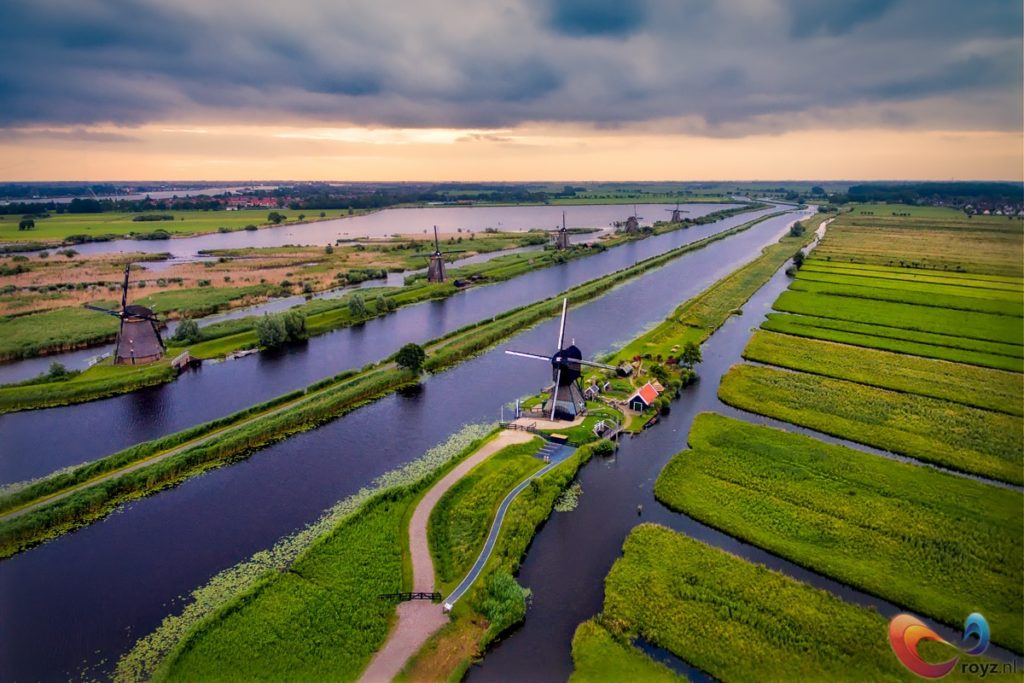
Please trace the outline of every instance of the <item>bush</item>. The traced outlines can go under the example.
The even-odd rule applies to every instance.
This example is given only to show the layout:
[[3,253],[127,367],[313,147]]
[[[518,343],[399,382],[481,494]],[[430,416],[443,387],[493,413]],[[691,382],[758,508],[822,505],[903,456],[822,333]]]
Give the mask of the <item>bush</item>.
[[258,342],[262,346],[268,348],[274,348],[280,346],[286,342],[288,336],[283,319],[279,316],[272,316],[265,313],[263,317],[255,324],[255,330]]
[[24,231],[31,230],[35,228],[35,223],[34,219],[28,218],[22,219],[19,223],[19,230]]
[[523,620],[525,616],[530,591],[520,586],[509,572],[500,569],[492,575],[487,583],[486,592],[480,604],[479,611],[490,621],[489,632],[493,635],[499,634],[511,626]]

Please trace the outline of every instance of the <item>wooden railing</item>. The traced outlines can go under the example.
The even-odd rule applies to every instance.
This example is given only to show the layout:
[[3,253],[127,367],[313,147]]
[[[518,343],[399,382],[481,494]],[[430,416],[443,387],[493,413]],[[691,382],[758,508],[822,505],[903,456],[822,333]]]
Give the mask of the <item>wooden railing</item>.
[[442,599],[441,593],[437,592],[401,592],[397,593],[381,594],[378,598],[388,600],[396,600],[400,602],[415,600],[428,600],[436,602]]

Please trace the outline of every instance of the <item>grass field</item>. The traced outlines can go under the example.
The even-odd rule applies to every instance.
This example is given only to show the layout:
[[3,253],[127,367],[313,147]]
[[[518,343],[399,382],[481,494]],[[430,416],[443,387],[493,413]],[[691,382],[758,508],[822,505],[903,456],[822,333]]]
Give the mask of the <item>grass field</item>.
[[886,637],[886,621],[877,612],[849,604],[827,593],[659,526],[643,524],[635,528],[626,539],[623,555],[614,565],[606,580],[602,621],[618,637],[639,636],[678,655],[688,663],[723,681],[907,681],[912,677],[893,655]]
[[807,260],[798,275],[798,280],[853,285],[867,285],[877,288],[888,288],[908,291],[955,295],[996,300],[1020,302],[1024,292],[1016,282],[983,280],[976,277],[968,278],[958,278],[943,276],[922,276],[901,272],[897,269],[857,270],[840,268],[815,260]]
[[383,496],[315,545],[283,574],[269,577],[191,633],[153,680],[356,680],[374,652],[385,640],[395,606],[377,596],[402,590],[402,547],[397,541],[412,494]]
[[506,447],[476,467],[444,494],[435,507],[430,517],[428,528],[428,537],[440,591],[446,595],[466,575],[480,553],[498,506],[504,498],[520,481],[543,466],[543,462],[533,456],[544,443],[539,437],[528,443]]
[[965,286],[973,288],[983,288],[1013,291],[1024,291],[1024,282],[1021,277],[980,273],[952,272],[937,272],[929,270],[879,265],[835,262],[818,259],[813,253],[803,266],[809,271],[898,280],[902,281]]
[[[1018,276],[1024,275],[1024,221],[996,216],[978,216],[971,218],[962,213],[949,210],[914,211],[912,207],[892,205],[868,205],[840,214],[815,254],[816,258],[837,262],[883,265],[908,268]],[[910,212],[910,217],[891,215]]]
[[909,330],[970,338],[1016,345],[1024,345],[1024,327],[1020,318],[969,311],[962,311],[894,302],[825,295],[809,292],[789,290],[783,293],[772,306],[777,311],[893,327]]
[[119,322],[115,317],[82,308],[67,308],[27,315],[0,317],[0,360],[10,360],[35,356],[45,351],[70,350],[113,340],[119,328]]
[[654,661],[643,652],[629,643],[618,640],[595,619],[580,625],[575,632],[572,643],[572,653],[574,669],[568,683],[631,683],[639,681],[654,683],[669,683],[687,680],[662,664]]
[[807,437],[706,413],[697,417],[689,436],[691,450],[680,453],[663,470],[654,488],[658,499],[670,507],[792,561],[956,627],[973,611],[981,611],[991,625],[993,641],[1024,652],[1024,616],[1019,608],[1024,598],[1024,497],[1021,493],[826,443]]
[[1013,415],[1024,415],[1024,381],[1020,374],[957,363],[797,337],[759,330],[752,337],[743,354],[746,359],[809,373],[857,382],[865,385],[936,398]]
[[827,216],[820,214],[804,221],[807,232],[801,237],[785,236],[777,243],[766,248],[757,259],[728,275],[677,308],[664,322],[631,342],[612,357],[611,362],[627,362],[638,356],[676,356],[687,342],[702,343],[750,298],[797,250],[810,242],[817,227]]
[[1017,372],[1024,372],[1024,347],[931,333],[916,332],[904,329],[809,316],[772,313],[762,325],[762,329],[803,337],[837,342],[860,347],[873,348],[907,354]]
[[[233,211],[173,210],[138,213],[116,212],[85,214],[52,214],[47,218],[35,218],[35,229],[24,231],[18,230],[21,215],[0,215],[0,242],[21,242],[26,241],[59,242],[71,235],[108,236],[120,237],[133,233],[148,233],[160,229],[174,235],[191,235],[216,232],[222,227],[231,230],[243,229],[247,225],[269,225],[268,215],[273,209],[244,209]],[[306,221],[318,219],[320,210],[301,210],[275,209],[288,217],[284,224],[297,222],[299,214],[305,214]],[[132,221],[133,217],[146,214],[173,215],[175,220],[147,221]],[[326,218],[348,217],[347,210],[343,212],[334,211],[328,212]],[[360,210],[353,215],[368,213]]]
[[970,407],[937,399],[892,391],[809,374],[748,365],[736,365],[725,375],[719,389],[719,398],[729,405],[914,458],[959,470],[1017,484],[1024,484],[1024,422],[1020,417]]
[[[891,286],[894,281],[882,281],[890,286],[875,286],[876,279],[864,279],[861,283],[853,284],[815,281],[799,278],[791,284],[791,291],[807,292],[827,297],[832,301],[837,297],[912,304],[920,306],[929,306],[944,309],[989,313],[1016,318],[1017,324],[1024,325],[1021,316],[1024,311],[1021,294],[1006,292],[1012,296],[1004,298],[1000,291],[988,289],[976,290],[976,296],[967,296],[941,291],[939,285],[927,285],[930,291],[917,291],[901,285]],[[997,296],[988,296],[993,293]]]

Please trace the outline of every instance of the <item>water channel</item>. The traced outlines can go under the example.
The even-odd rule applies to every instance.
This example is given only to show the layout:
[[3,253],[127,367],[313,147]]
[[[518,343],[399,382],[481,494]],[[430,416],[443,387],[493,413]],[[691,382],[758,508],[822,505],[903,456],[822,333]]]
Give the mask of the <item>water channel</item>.
[[[110,454],[133,444],[205,422],[309,384],[324,377],[382,359],[409,342],[421,343],[507,310],[533,302],[653,256],[774,212],[770,209],[628,243],[591,256],[525,274],[507,281],[466,290],[448,298],[405,307],[387,316],[311,338],[308,342],[273,353],[262,353],[223,363],[208,364],[185,374],[173,382],[98,401],[64,407],[0,415],[0,485],[41,476],[62,468]],[[728,239],[739,251],[761,243],[765,232],[790,219],[781,216]]]
[[[503,353],[508,346],[543,351],[553,345],[558,322],[553,318],[444,373],[426,378],[418,390],[389,396],[319,428],[265,448],[245,460],[195,477],[172,489],[133,502],[99,522],[0,562],[0,602],[5,606],[0,625],[0,678],[7,680],[57,679],[84,672],[101,677],[108,675],[118,657],[168,613],[181,610],[181,597],[210,577],[312,521],[327,507],[446,439],[460,424],[497,419],[499,403],[539,390],[549,378],[546,367],[525,367]],[[770,219],[744,232],[681,257],[571,311],[567,331],[588,357],[611,349],[660,321],[677,305],[752,258],[781,235],[799,213]],[[164,431],[181,415],[204,414],[203,405],[224,409],[226,398],[240,393],[240,404],[252,403],[261,387],[271,385],[270,396],[340,369],[329,334],[317,354],[296,350],[274,359],[259,355],[252,378],[209,383],[203,393],[166,402],[159,393],[217,373],[207,370],[152,392],[141,392],[115,409],[118,399],[75,407],[108,406],[90,416],[79,414],[68,420],[68,433],[51,437],[47,432],[59,432],[53,417],[37,429],[36,442],[53,443],[49,448],[76,448],[92,436],[105,443],[93,453],[110,452],[113,442],[138,440],[146,422],[155,420]],[[496,285],[419,307],[425,314],[382,336],[375,327],[385,328],[396,315],[348,331],[345,353],[376,359],[388,352],[381,344],[401,345],[414,333],[429,339],[452,327],[468,307],[479,319],[479,305],[489,291],[500,291],[503,309],[561,291],[578,280],[572,268],[558,267],[517,278],[507,291]],[[695,238],[698,227],[607,251],[625,266],[665,241]],[[581,267],[583,281],[595,277],[596,258],[564,265]],[[316,359],[278,370],[294,356]],[[47,449],[26,439],[24,445],[38,455]],[[595,569],[597,591],[606,566]],[[615,555],[621,536],[611,542]],[[651,435],[669,434],[672,426]]]

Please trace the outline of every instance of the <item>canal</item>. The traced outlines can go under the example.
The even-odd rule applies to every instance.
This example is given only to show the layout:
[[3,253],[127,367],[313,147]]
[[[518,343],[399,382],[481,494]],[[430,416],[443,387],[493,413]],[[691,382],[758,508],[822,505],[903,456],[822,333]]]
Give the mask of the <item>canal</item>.
[[[47,680],[82,675],[105,677],[134,641],[154,629],[165,615],[181,610],[183,596],[218,573],[316,519],[323,510],[441,442],[462,424],[497,419],[500,403],[537,391],[549,380],[549,369],[509,358],[502,351],[509,346],[542,351],[553,346],[559,321],[552,319],[512,337],[503,345],[424,381],[417,390],[394,394],[318,428],[262,449],[245,460],[205,473],[169,490],[131,503],[99,522],[0,562],[0,602],[5,606],[0,625],[0,678],[7,680]],[[749,260],[785,232],[798,213],[770,219],[744,232],[690,253],[570,311],[566,337],[574,339],[588,357],[615,348],[663,319],[677,305]],[[513,292],[515,306],[562,290],[573,283],[566,270],[552,268],[541,282]],[[443,320],[422,319],[427,339],[443,331],[470,297],[457,296],[436,309]],[[121,428],[116,415],[92,422],[79,438],[92,433],[99,439]],[[160,416],[164,403],[156,399],[135,409],[137,419],[145,419],[146,410]],[[598,591],[607,566],[594,569]],[[648,489],[660,468],[649,463]],[[226,393],[250,391],[246,386],[223,387]],[[264,381],[277,379],[272,362]],[[387,351],[373,347],[372,356],[377,359]],[[674,427],[651,433],[661,437]],[[370,327],[352,335],[357,341]],[[617,549],[621,535],[608,546]],[[286,388],[275,384],[275,395]]]
[[[311,338],[307,343],[221,363],[207,363],[169,383],[94,402],[70,406],[0,415],[0,485],[42,476],[56,470],[108,455],[131,445],[209,421],[348,369],[355,369],[384,358],[409,342],[421,343],[505,311],[554,295],[568,288],[615,271],[639,261],[736,226],[778,209],[768,209],[620,245],[596,255],[531,272],[501,283],[469,289],[448,298],[405,307],[385,317]],[[760,243],[758,237],[776,223],[770,223],[729,239],[730,244]]]

